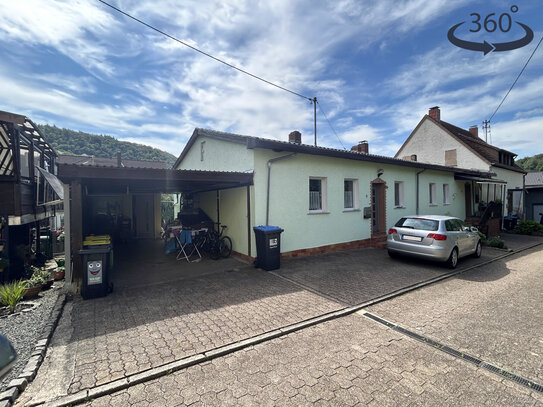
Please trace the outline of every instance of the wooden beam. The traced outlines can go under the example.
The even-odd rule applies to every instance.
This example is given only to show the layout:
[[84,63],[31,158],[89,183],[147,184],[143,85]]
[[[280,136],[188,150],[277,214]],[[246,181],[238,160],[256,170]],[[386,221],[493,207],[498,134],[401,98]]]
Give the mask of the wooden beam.
[[15,124],[19,124],[20,125],[24,124],[25,118],[25,116],[3,111],[0,111],[0,121],[3,121]]
[[82,249],[83,237],[83,224],[82,201],[82,190],[80,182],[75,181],[71,183],[71,191],[72,195],[71,202],[71,217],[70,221],[71,231],[70,237],[71,241],[72,257],[73,270],[72,271],[72,280],[76,290],[81,286],[83,275],[83,266],[81,257],[78,251]]

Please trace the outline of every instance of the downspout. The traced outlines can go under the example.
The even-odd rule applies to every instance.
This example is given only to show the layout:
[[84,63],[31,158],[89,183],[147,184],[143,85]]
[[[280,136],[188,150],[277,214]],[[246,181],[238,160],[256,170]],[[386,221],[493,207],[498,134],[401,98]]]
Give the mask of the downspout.
[[[526,212],[525,197],[526,193],[525,180],[526,173],[524,173],[523,176],[523,184],[521,200],[522,202],[521,208],[522,206],[522,217],[524,221],[526,218]],[[535,218],[535,214],[531,216],[534,218]]]
[[416,215],[419,215],[419,175],[427,170],[425,168],[420,171],[416,173]]
[[292,153],[290,154],[270,159],[267,162],[267,189],[266,210],[266,226],[268,226],[269,218],[269,212],[270,192],[270,188],[271,168],[271,164],[277,161],[279,161],[283,159],[289,158],[296,155],[296,153]]

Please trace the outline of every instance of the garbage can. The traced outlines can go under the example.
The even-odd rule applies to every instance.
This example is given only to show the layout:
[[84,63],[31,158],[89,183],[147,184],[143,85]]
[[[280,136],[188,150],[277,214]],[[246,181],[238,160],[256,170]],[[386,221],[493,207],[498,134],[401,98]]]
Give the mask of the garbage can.
[[112,246],[109,236],[88,236],[83,243],[83,249],[78,252],[82,256],[83,268],[83,284],[81,290],[81,294],[84,299],[96,298],[106,296],[111,290],[110,281],[110,275],[113,261]]
[[47,228],[40,228],[40,243],[41,253],[48,259],[53,259],[53,233],[48,226]]
[[517,216],[504,216],[504,228],[509,231],[513,230],[515,228],[518,219]]
[[276,226],[257,226],[253,228],[255,232],[257,251],[257,259],[255,263],[255,266],[268,271],[280,268],[280,235],[284,230]]

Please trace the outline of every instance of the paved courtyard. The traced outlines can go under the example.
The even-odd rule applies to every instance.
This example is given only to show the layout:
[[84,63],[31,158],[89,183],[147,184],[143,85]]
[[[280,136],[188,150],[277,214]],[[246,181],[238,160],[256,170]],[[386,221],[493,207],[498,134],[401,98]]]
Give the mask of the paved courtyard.
[[534,406],[543,404],[543,397],[528,390],[408,338],[364,317],[357,314],[318,325],[172,374],[89,402],[87,406],[97,407],[106,406],[243,406],[491,406]]
[[[391,260],[383,250],[365,249],[357,251],[285,261],[277,272],[267,273],[240,262],[218,263],[214,271],[192,272],[182,275],[169,272],[164,282],[150,281],[148,275],[118,280],[126,282],[108,297],[85,301],[77,299],[67,304],[43,364],[36,378],[18,400],[17,405],[33,405],[87,389],[195,354],[236,342],[385,294],[449,272],[435,263]],[[146,405],[145,396],[156,405],[185,405],[200,401],[203,405],[252,404],[301,405],[305,404],[348,405],[355,401],[377,405],[470,405],[469,400],[477,400],[471,405],[539,405],[540,395],[417,342],[360,315],[352,315],[291,334],[166,376],[93,401],[91,405]],[[516,255],[520,260],[509,258],[497,261],[459,276],[372,307],[371,312],[406,326],[510,369],[537,382],[543,381],[535,370],[539,359],[527,357],[526,349],[540,357],[543,337],[531,328],[533,320],[541,326],[541,316],[537,312],[543,280],[543,271],[537,259],[543,252],[533,248],[534,253]],[[487,249],[483,259],[467,259],[459,266],[464,267],[503,255],[503,251]],[[505,305],[512,303],[520,310],[518,316]],[[465,403],[454,404],[459,389]],[[515,244],[522,247],[535,242],[529,239]],[[469,336],[473,331],[483,339],[478,342]],[[503,320],[493,315],[492,309],[498,309]],[[503,340],[492,341],[497,334],[502,334]],[[530,286],[531,278],[539,281]]]
[[35,380],[18,400],[20,404],[49,400],[52,396],[50,386],[55,388],[54,396],[69,394],[152,368],[191,355],[241,340],[341,308],[340,304],[325,299],[267,273],[252,268],[219,273],[146,287],[140,287],[118,291],[106,297],[87,301],[76,300],[67,304],[45,360]]
[[[332,253],[324,255],[282,260],[281,269],[273,272],[278,275],[287,278],[303,286],[348,305],[357,305],[404,288],[452,272],[444,264],[416,259],[391,259],[383,249],[364,249],[345,252]],[[461,259],[458,267],[458,271],[500,256],[507,252],[502,250],[485,247],[481,258],[477,259],[469,257]],[[533,239],[519,242],[515,239],[513,244],[519,248],[533,243]]]
[[489,362],[543,385],[543,252],[540,247],[529,251],[463,274],[443,284],[436,284],[370,307],[368,311],[432,339]]

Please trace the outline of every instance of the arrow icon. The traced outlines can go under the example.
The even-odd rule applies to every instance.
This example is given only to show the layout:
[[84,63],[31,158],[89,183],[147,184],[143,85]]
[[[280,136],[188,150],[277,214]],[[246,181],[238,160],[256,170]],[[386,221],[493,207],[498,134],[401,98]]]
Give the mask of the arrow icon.
[[486,55],[493,51],[497,51],[497,52],[513,50],[524,46],[528,44],[533,40],[534,34],[530,28],[524,24],[517,22],[515,23],[519,25],[525,30],[525,36],[521,39],[510,42],[502,43],[488,43],[486,40],[480,43],[463,40],[455,36],[454,34],[457,28],[466,22],[461,22],[450,28],[447,35],[449,41],[454,45],[463,49],[482,52]]

